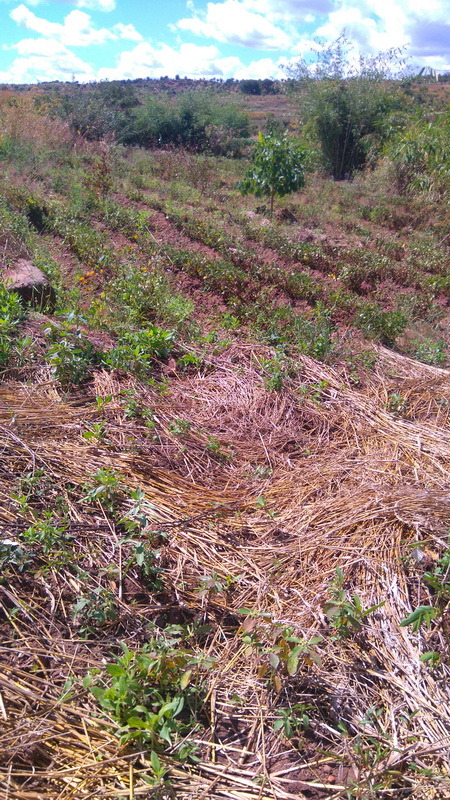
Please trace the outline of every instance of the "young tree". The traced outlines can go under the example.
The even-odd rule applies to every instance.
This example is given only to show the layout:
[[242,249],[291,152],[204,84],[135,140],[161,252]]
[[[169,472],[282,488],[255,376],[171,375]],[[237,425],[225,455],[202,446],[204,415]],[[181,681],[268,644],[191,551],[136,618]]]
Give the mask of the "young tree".
[[318,140],[324,166],[333,176],[335,180],[341,180],[351,176],[353,172],[365,166],[369,157],[377,154],[387,136],[400,127],[408,101],[398,78],[402,64],[397,51],[392,51],[372,57],[358,56],[346,38],[342,35],[336,42],[317,52],[315,62],[311,64],[302,59],[288,70],[291,79],[291,87],[299,98],[301,118],[306,130]]
[[265,136],[260,133],[254,149],[252,158],[253,164],[242,181],[238,185],[242,194],[253,194],[257,197],[270,197],[270,216],[272,216],[275,196],[282,197],[296,191],[304,186],[305,165],[307,156],[305,148],[288,138],[287,134],[270,133]]

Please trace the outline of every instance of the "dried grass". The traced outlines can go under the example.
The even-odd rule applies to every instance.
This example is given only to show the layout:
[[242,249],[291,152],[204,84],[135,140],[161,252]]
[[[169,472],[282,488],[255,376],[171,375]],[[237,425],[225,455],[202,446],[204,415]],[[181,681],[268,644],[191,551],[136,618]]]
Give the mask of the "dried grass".
[[[378,369],[362,389],[354,388],[340,370],[301,357],[301,378],[279,393],[266,392],[261,349],[239,346],[220,356],[205,375],[174,377],[164,397],[145,387],[135,386],[141,405],[154,409],[156,425],[150,435],[141,421],[124,419],[124,384],[119,378],[98,372],[93,390],[97,396],[112,397],[101,413],[87,397],[69,405],[60,398],[53,384],[30,386],[9,383],[0,387],[0,436],[3,504],[0,513],[2,533],[20,531],[28,523],[9,499],[19,476],[43,467],[57,492],[67,497],[78,554],[92,563],[92,582],[120,554],[119,535],[105,515],[79,506],[73,496],[100,467],[119,471],[124,495],[139,485],[155,510],[151,527],[168,535],[164,555],[168,608],[213,624],[214,632],[208,647],[217,665],[211,674],[208,697],[209,730],[200,736],[201,764],[188,768],[167,759],[177,798],[300,799],[310,782],[328,798],[344,797],[350,778],[359,786],[361,799],[375,775],[396,771],[396,785],[377,796],[440,796],[433,780],[419,775],[413,780],[405,765],[412,762],[448,775],[450,764],[450,705],[447,658],[433,670],[419,660],[427,649],[448,653],[448,631],[445,624],[415,634],[398,624],[417,605],[433,602],[409,553],[416,542],[435,559],[446,549],[450,520],[449,373],[378,349]],[[0,584],[4,623],[0,683],[2,725],[2,792],[7,800],[154,796],[137,774],[152,770],[145,755],[119,751],[115,735],[105,729],[83,690],[68,702],[60,699],[64,681],[99,665],[110,647],[113,625],[92,642],[80,639],[69,611],[81,587],[69,569]],[[254,628],[265,648],[274,643],[283,625],[308,639],[316,632],[323,636],[321,664],[304,664],[299,674],[277,688],[261,673],[262,655],[242,642],[241,607],[255,609]],[[299,783],[308,758],[272,732],[277,706],[301,701],[306,696],[314,707],[312,735],[347,765],[341,783],[327,784],[314,756],[313,777]],[[348,593],[357,591],[365,607],[384,601],[384,606],[365,621],[364,635],[334,640],[322,610],[337,566],[344,572]],[[118,578],[110,582],[120,608],[119,638],[141,641],[147,619],[156,618],[165,610],[155,597],[128,596]],[[390,754],[371,767],[357,761],[351,742],[357,731],[391,743]],[[107,441],[85,441],[81,433],[103,414],[107,422]],[[232,589],[206,593],[198,592],[204,577],[212,574]],[[380,709],[379,729],[360,723],[370,707]],[[401,417],[389,408],[391,392],[401,393],[405,406]],[[349,736],[338,738],[337,722],[346,723]],[[325,381],[319,400],[313,391],[318,381]],[[173,422],[181,419],[191,425],[178,430]]]

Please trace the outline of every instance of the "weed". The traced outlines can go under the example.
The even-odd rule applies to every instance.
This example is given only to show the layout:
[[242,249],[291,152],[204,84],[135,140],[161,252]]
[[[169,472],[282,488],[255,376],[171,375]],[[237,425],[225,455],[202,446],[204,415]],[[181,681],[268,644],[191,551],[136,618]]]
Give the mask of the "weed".
[[319,380],[319,381],[312,383],[302,385],[298,388],[299,394],[306,397],[312,401],[316,405],[320,404],[325,398],[325,391],[328,386],[328,381],[324,380]]
[[112,591],[101,586],[100,585],[87,594],[79,597],[73,605],[72,613],[73,619],[78,628],[80,635],[85,636],[95,634],[98,629],[106,626],[110,623],[114,623],[117,619],[118,614],[116,597]]
[[124,369],[140,377],[149,377],[153,371],[154,363],[156,359],[166,360],[173,348],[175,336],[173,331],[167,331],[150,324],[147,328],[132,332],[125,332],[119,339],[118,345],[105,353],[103,360],[105,364],[112,368]]
[[24,311],[18,295],[14,292],[10,293],[0,282],[0,370],[5,366],[13,350],[15,343],[15,333],[19,324],[24,317]]
[[418,360],[429,365],[440,366],[445,366],[447,359],[447,346],[444,340],[435,341],[431,339],[425,339],[421,341],[416,340],[411,342],[411,355]]
[[42,550],[45,555],[53,554],[57,551],[64,551],[67,545],[72,538],[68,532],[68,522],[64,520],[55,520],[51,511],[47,511],[42,520],[35,523],[24,531],[22,535],[26,543],[39,544]]
[[371,303],[362,303],[359,308],[354,319],[354,324],[363,331],[366,335],[387,345],[393,345],[396,339],[405,329],[408,321],[406,316],[401,310],[388,311],[384,311],[375,304]]
[[0,579],[0,583],[4,583],[7,579],[8,573],[8,569],[12,568],[20,573],[26,570],[34,561],[35,554],[19,542],[7,538],[5,539],[0,539],[0,568],[1,572]]
[[160,564],[161,555],[161,551],[150,546],[148,542],[130,537],[126,537],[120,541],[120,545],[126,545],[129,550],[129,555],[125,563],[123,572],[125,576],[132,568],[137,567],[139,574],[149,589],[156,592],[164,591],[164,584],[162,578],[164,572]]
[[99,366],[102,362],[102,354],[82,331],[79,327],[73,327],[74,315],[70,314],[67,320],[61,324],[52,324],[45,331],[50,343],[45,358],[50,366],[52,372],[61,385],[67,387],[80,384],[87,380],[94,367]]
[[[103,676],[94,671],[84,681],[84,686],[90,690],[103,710],[119,724],[118,734],[122,744],[135,741],[149,745],[154,752],[160,752],[168,745],[174,747],[173,754],[181,762],[192,756],[192,745],[181,741],[197,725],[202,701],[202,684],[199,674],[200,660],[190,651],[183,648],[179,636],[153,638],[138,651],[129,650],[125,643],[121,643],[123,654],[107,665]],[[198,684],[194,680],[197,674]]]
[[117,471],[107,468],[100,468],[96,473],[92,475],[89,481],[84,487],[86,493],[81,502],[92,503],[97,502],[111,512],[114,511],[123,492],[123,486],[120,479],[120,475]]
[[308,713],[312,708],[311,704],[297,703],[286,708],[278,707],[273,725],[274,732],[282,731],[287,738],[291,739],[293,735],[298,735],[309,728],[310,720]]
[[292,299],[304,300],[311,303],[314,303],[321,299],[323,293],[321,285],[316,281],[306,272],[290,272],[285,279],[285,287],[286,291]]
[[335,577],[329,588],[330,600],[325,603],[324,607],[324,611],[331,626],[335,629],[337,638],[345,638],[361,631],[363,627],[363,623],[366,618],[375,611],[384,605],[385,601],[364,610],[359,596],[355,593],[349,598],[344,588],[344,576],[340,568],[336,568]]
[[397,392],[391,392],[388,398],[387,407],[390,412],[397,415],[401,415],[405,413],[406,409],[406,402],[404,398],[401,393]]
[[186,420],[178,418],[169,423],[169,431],[175,435],[181,435],[189,432],[192,426],[192,423]]
[[83,432],[82,436],[87,441],[91,440],[100,441],[104,440],[106,435],[105,423],[106,422],[102,421],[97,423],[93,423],[90,428]]

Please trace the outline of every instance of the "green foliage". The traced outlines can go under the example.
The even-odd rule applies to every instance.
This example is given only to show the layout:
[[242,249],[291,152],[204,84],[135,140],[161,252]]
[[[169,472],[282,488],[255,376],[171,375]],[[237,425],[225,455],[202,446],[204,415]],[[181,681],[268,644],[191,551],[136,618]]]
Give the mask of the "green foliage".
[[415,632],[419,631],[420,627],[424,625],[429,628],[433,619],[437,616],[437,609],[432,606],[426,606],[424,605],[417,608],[409,615],[400,622],[401,627],[411,626],[413,631]]
[[446,365],[447,361],[447,346],[445,341],[441,339],[437,341],[428,338],[420,341],[416,340],[411,342],[411,355],[418,360],[424,363],[442,367]]
[[117,471],[107,468],[100,468],[97,472],[91,476],[90,480],[84,488],[86,492],[83,501],[89,503],[99,502],[103,506],[109,510],[110,512],[114,510],[123,492],[123,487],[120,480],[120,475]]
[[361,168],[380,151],[381,145],[395,126],[401,123],[401,114],[406,105],[406,97],[399,84],[389,80],[392,70],[400,67],[397,53],[393,51],[373,57],[360,58],[345,37],[341,36],[333,43],[317,52],[315,64],[311,65],[302,59],[288,72],[295,81],[292,85],[299,99],[302,120],[311,134],[319,143],[325,168],[330,171],[335,180],[342,180]]
[[55,112],[68,121],[73,132],[93,141],[100,140],[112,134],[119,133],[130,117],[132,109],[139,104],[132,86],[113,81],[85,86],[73,85],[56,99],[54,114]]
[[440,609],[442,614],[446,613],[450,600],[450,548],[447,548],[444,552],[432,571],[426,571],[423,577],[424,581],[433,593],[436,602]]
[[102,363],[102,354],[82,331],[79,327],[73,324],[75,316],[70,313],[67,320],[61,323],[51,324],[45,331],[50,343],[45,358],[57,380],[64,386],[78,385],[86,381],[94,368]]
[[122,310],[121,321],[134,326],[142,326],[151,321],[161,322],[175,331],[187,331],[193,327],[194,306],[193,302],[182,294],[174,291],[167,278],[160,269],[143,269],[128,263],[123,267],[118,276],[111,284],[110,291],[111,297],[115,302],[119,302]]
[[98,630],[117,620],[118,614],[117,602],[114,594],[111,590],[101,586],[97,586],[96,588],[86,594],[79,597],[74,604],[72,610],[73,621],[77,624],[80,635],[85,637],[95,634]]
[[369,337],[380,341],[384,344],[389,346],[394,344],[397,337],[403,332],[407,325],[408,321],[406,315],[401,310],[385,311],[374,303],[364,302],[359,307],[354,319],[354,324],[364,332]]
[[272,216],[275,196],[282,197],[298,190],[304,186],[304,176],[307,158],[305,149],[286,135],[282,136],[278,134],[270,133],[265,136],[260,133],[252,155],[253,164],[238,187],[243,194],[253,194],[257,197],[270,197],[270,212]]
[[0,282],[0,371],[5,366],[13,350],[15,333],[19,324],[24,317],[25,313],[19,297],[15,292],[9,292]]
[[449,197],[450,187],[450,111],[437,113],[431,118],[422,116],[414,120],[386,146],[385,151],[388,158],[393,165],[397,189],[401,194],[414,195],[421,192],[436,200]]
[[175,346],[175,336],[173,331],[166,331],[154,325],[151,325],[138,331],[124,332],[120,338],[118,345],[107,352],[104,356],[104,363],[110,367],[124,369],[140,377],[149,377],[153,370],[155,360],[166,360]]
[[325,603],[324,607],[324,611],[331,626],[335,629],[337,638],[345,638],[361,631],[363,627],[363,623],[366,618],[376,610],[384,605],[384,601],[367,609],[363,608],[360,598],[355,592],[350,598],[344,588],[344,576],[340,568],[336,568],[335,577],[329,588],[330,600]]
[[298,735],[309,728],[310,724],[309,712],[312,708],[311,704],[297,703],[287,708],[277,707],[276,717],[273,726],[275,732],[282,731],[286,737],[290,739],[294,735]]
[[[119,728],[117,732],[123,744],[133,741],[151,746],[152,750],[161,752],[167,745],[172,746],[181,741],[198,722],[202,699],[201,679],[195,684],[195,677],[199,672],[200,661],[193,652],[184,648],[180,632],[176,630],[171,636],[166,629],[165,636],[153,638],[139,650],[129,650],[125,643],[120,643],[124,654],[107,664],[103,676],[92,672],[84,681],[85,687],[89,689],[107,715],[118,723]],[[192,752],[192,745],[185,743],[177,747],[173,754],[178,760],[185,761]]]
[[8,538],[0,539],[0,584],[5,582],[10,568],[20,573],[25,571],[31,565],[36,555],[18,541],[12,540]]
[[54,554],[57,551],[64,550],[67,544],[72,538],[68,532],[68,521],[62,520],[54,519],[51,511],[47,511],[44,515],[43,519],[35,523],[24,531],[22,535],[25,542],[39,545],[44,555]]
[[265,302],[263,295],[252,310],[257,313],[251,326],[270,344],[276,346],[293,345],[305,354],[321,360],[326,360],[332,351],[333,346],[332,335],[332,327],[328,312],[324,307],[318,304],[310,314],[304,315],[296,314],[289,306],[272,307]]
[[237,137],[248,136],[248,118],[234,103],[219,103],[213,96],[206,93],[186,92],[173,99],[165,99],[150,97],[124,122],[118,135],[118,140],[123,143],[151,148],[171,145],[186,148],[197,152],[209,150],[210,140],[215,142],[215,152],[217,152],[217,132],[222,131]]

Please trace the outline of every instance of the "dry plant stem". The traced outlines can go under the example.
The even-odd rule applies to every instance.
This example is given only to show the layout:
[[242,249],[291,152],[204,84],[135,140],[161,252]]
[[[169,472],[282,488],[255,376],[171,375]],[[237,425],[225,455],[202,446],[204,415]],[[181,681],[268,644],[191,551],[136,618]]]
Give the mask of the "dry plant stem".
[[[100,371],[95,377],[95,395],[112,397],[106,411],[111,417],[107,445],[85,441],[80,434],[88,414],[94,422],[100,412],[64,402],[54,385],[3,384],[0,388],[0,436],[5,498],[15,491],[14,479],[45,463],[57,494],[72,497],[68,510],[72,552],[91,572],[91,588],[100,587],[112,564],[117,570],[110,582],[123,628],[104,628],[104,644],[92,649],[79,635],[70,611],[84,584],[78,575],[62,567],[30,581],[0,585],[4,620],[10,627],[11,642],[2,642],[0,747],[5,755],[0,786],[8,800],[38,800],[45,784],[48,800],[87,797],[138,797],[146,793],[133,756],[120,751],[113,729],[109,730],[87,695],[76,691],[70,701],[60,699],[65,679],[84,675],[110,657],[112,636],[123,637],[131,620],[143,631],[146,622],[176,607],[189,616],[216,626],[206,652],[217,664],[208,677],[209,734],[193,736],[207,755],[198,766],[181,766],[166,758],[170,779],[179,800],[191,797],[296,800],[302,795],[289,789],[310,764],[319,765],[292,747],[289,765],[276,768],[281,740],[273,734],[274,711],[282,701],[268,680],[255,678],[262,656],[242,641],[242,608],[251,609],[262,647],[272,649],[282,628],[291,627],[306,639],[321,631],[321,663],[304,664],[291,684],[315,689],[315,704],[335,716],[313,719],[312,731],[339,746],[334,719],[342,719],[353,732],[368,733],[360,721],[370,707],[382,708],[382,728],[371,733],[374,742],[390,741],[396,753],[373,768],[388,771],[419,761],[448,773],[450,762],[448,664],[430,670],[420,659],[432,634],[433,648],[445,652],[446,638],[438,625],[423,635],[398,626],[413,604],[404,562],[415,542],[440,554],[447,547],[450,460],[449,409],[437,399],[450,400],[448,371],[410,363],[398,355],[378,347],[381,366],[361,390],[352,386],[339,370],[300,356],[301,376],[279,393],[267,392],[259,366],[269,354],[263,347],[234,345],[211,361],[209,373],[174,377],[166,396],[135,383],[147,407],[158,407],[158,437],[151,440],[141,425],[123,418],[119,380]],[[140,486],[152,511],[143,538],[164,534],[164,581],[171,594],[162,600],[150,595],[136,602],[126,592],[126,550],[105,508],[80,504],[73,497],[101,469],[113,469],[120,475],[122,514],[128,509],[128,494]],[[344,572],[348,594],[357,591],[365,607],[384,601],[384,607],[364,621],[363,635],[333,640],[322,611],[337,566]],[[31,524],[27,515],[6,502],[0,506],[1,536],[20,535]],[[407,400],[408,416],[401,418],[389,411],[388,400],[393,384]],[[344,796],[344,784],[306,778],[304,784],[323,788],[330,798]],[[231,709],[239,719],[239,737],[233,742],[224,732]],[[192,424],[182,435],[173,433],[170,423],[179,418]],[[218,589],[201,593],[202,579],[214,574]],[[232,457],[222,458],[206,447],[211,439]],[[349,766],[357,760],[341,746],[340,756]],[[319,401],[313,395],[318,381],[326,382]],[[132,432],[136,449],[123,446]],[[420,585],[421,602],[428,599],[426,586]],[[33,766],[19,755],[31,752]],[[266,785],[253,782],[257,770]]]

